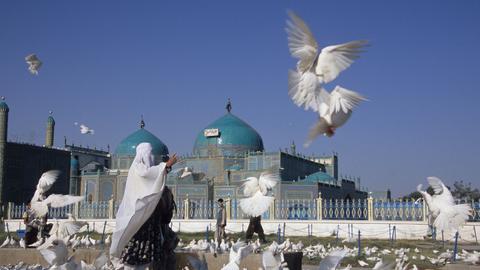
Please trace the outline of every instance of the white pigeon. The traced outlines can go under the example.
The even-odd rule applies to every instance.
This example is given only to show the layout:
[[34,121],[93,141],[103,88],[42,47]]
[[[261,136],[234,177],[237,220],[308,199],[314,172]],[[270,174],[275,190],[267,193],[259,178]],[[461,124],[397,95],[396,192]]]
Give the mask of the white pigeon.
[[362,260],[358,260],[358,264],[362,267],[368,266],[368,263],[367,263]]
[[63,195],[59,194],[52,194],[45,198],[45,192],[47,192],[55,182],[58,176],[61,173],[57,170],[51,170],[43,173],[38,182],[36,190],[32,198],[31,203],[31,208],[37,217],[41,217],[48,213],[48,207],[58,208],[84,200],[84,196]]
[[247,245],[243,242],[238,242],[234,244],[230,250],[229,259],[229,263],[222,268],[222,270],[234,270],[239,269],[239,266],[242,260],[247,256],[253,252],[253,248],[251,245]]
[[10,243],[10,238],[8,235],[0,247],[1,248],[7,247]]
[[208,266],[204,253],[202,253],[202,260],[199,259],[195,257],[189,256],[187,256],[187,259],[194,270],[208,270]]
[[12,237],[10,240],[10,241],[9,245],[13,247],[16,247],[18,243],[19,242]]
[[89,134],[94,135],[94,130],[89,128],[89,127],[83,124],[80,124],[80,130],[81,134]]
[[285,261],[284,257],[283,252],[277,253],[279,254],[274,254],[271,250],[267,250],[263,252],[262,257],[262,264],[265,270],[281,270],[285,268],[287,268],[287,264]]
[[27,56],[26,55],[25,60],[29,66],[28,68],[31,74],[38,75],[38,72],[40,68],[42,65],[42,63],[35,54],[31,54]]
[[273,189],[280,180],[280,176],[278,173],[271,170],[267,170],[269,171],[262,172],[259,178],[253,177],[248,177],[245,182],[242,186],[243,190],[243,194],[248,198],[240,199],[240,206],[243,212],[249,215],[254,217],[262,215],[266,211],[267,211],[274,199],[274,197],[270,196],[266,196],[269,190]]
[[26,248],[26,246],[24,238],[21,238],[19,242],[20,247],[22,248]]
[[88,225],[88,223],[84,221],[77,221],[73,215],[67,212],[68,220],[64,221],[58,221],[54,222],[49,234],[51,235],[55,235],[60,238],[64,238],[69,237],[80,231],[80,229],[84,226]]
[[319,266],[318,270],[335,270],[343,258],[347,255],[348,251],[343,249],[339,250],[334,250],[329,253],[326,257],[321,260]]
[[107,245],[107,246],[111,244],[111,235],[108,235],[106,239],[105,240],[105,245]]
[[295,104],[308,109],[318,110],[317,105],[319,97],[319,91],[322,85],[333,81],[341,72],[349,67],[362,51],[361,49],[369,42],[362,40],[352,41],[347,43],[328,46],[319,51],[318,45],[314,37],[306,23],[294,13],[290,11],[286,29],[288,36],[288,44],[290,52],[292,56],[299,59],[297,63],[297,71],[289,74],[289,93]]
[[39,247],[38,249],[41,254],[47,263],[52,266],[59,266],[64,264],[67,263],[68,259],[68,252],[67,247],[64,241],[60,239],[56,239],[50,242],[47,242],[47,244]]
[[95,259],[93,264],[88,264],[84,261],[82,259],[81,264],[81,270],[99,270],[103,268],[104,266],[108,265],[108,261],[109,262],[107,254],[104,252],[103,252]]
[[317,137],[322,134],[328,137],[332,137],[337,129],[342,126],[347,122],[356,106],[367,99],[355,92],[338,86],[336,86],[334,90],[329,94],[323,87],[320,91],[321,98],[318,104],[319,109],[318,111],[319,117],[316,123],[310,130],[307,141],[305,145],[307,146]]
[[427,177],[428,184],[433,188],[434,194],[433,196],[422,190],[422,186],[421,184],[417,186],[417,190],[421,193],[429,209],[430,213],[434,219],[433,225],[439,230],[447,231],[452,230],[456,230],[466,222],[472,213],[472,207],[468,204],[456,204],[450,191],[438,177]]
[[27,247],[29,247],[36,248],[40,246],[45,243],[45,239],[46,238],[42,237],[41,238],[32,244]]

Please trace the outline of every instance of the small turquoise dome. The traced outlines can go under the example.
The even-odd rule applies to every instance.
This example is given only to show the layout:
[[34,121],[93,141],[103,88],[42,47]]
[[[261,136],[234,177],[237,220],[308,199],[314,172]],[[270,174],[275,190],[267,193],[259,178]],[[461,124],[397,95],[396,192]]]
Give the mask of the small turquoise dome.
[[115,150],[115,155],[120,156],[135,156],[136,150],[137,145],[143,142],[147,142],[151,144],[153,149],[152,153],[156,156],[168,156],[168,149],[166,145],[159,139],[154,135],[145,129],[141,128],[121,141]]
[[[263,151],[264,149],[262,138],[257,132],[257,131],[241,119],[229,112],[212,123],[210,124],[203,130],[198,133],[194,146],[193,153],[200,156],[216,155],[227,156],[235,156],[250,151]],[[211,134],[205,134],[205,130],[210,130]]]
[[47,120],[47,123],[50,124],[55,124],[55,122],[54,118],[50,115]]
[[309,175],[304,179],[300,181],[302,182],[313,183],[330,183],[336,180],[334,178],[328,174],[320,171]]
[[0,110],[5,111],[7,111],[8,113],[9,109],[9,108],[7,104],[3,100],[1,101],[0,102]]

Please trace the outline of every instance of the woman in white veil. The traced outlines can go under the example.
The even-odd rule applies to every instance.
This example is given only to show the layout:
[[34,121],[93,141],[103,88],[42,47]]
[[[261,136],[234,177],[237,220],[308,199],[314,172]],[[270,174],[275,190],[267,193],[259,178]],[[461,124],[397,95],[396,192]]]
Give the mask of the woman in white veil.
[[110,249],[110,253],[115,261],[121,260],[126,268],[142,269],[148,266],[149,264],[158,260],[161,247],[161,239],[155,239],[161,236],[160,228],[158,222],[159,211],[157,206],[165,186],[167,173],[171,170],[171,166],[178,161],[175,154],[166,162],[162,162],[158,165],[154,165],[154,157],[152,153],[152,146],[148,143],[140,143],[136,149],[136,156],[129,170],[123,198],[118,210],[116,217],[116,226],[112,236],[112,243]]

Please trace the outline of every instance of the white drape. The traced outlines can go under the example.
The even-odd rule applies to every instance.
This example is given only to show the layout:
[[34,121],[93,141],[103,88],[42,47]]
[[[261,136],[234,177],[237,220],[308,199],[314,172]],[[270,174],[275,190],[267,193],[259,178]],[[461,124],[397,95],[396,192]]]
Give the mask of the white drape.
[[151,215],[155,209],[162,194],[166,180],[165,163],[154,166],[154,158],[152,154],[152,146],[148,143],[140,143],[136,149],[136,156],[129,170],[123,198],[118,210],[116,217],[116,226],[112,236],[112,241],[110,249],[110,254],[114,257],[119,258],[124,248],[135,234]]

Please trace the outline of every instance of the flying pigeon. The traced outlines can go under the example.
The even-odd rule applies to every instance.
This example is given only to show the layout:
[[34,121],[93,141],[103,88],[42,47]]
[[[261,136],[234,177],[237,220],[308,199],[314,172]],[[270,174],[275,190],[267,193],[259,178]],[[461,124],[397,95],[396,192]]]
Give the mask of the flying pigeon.
[[89,134],[93,135],[94,134],[94,130],[89,128],[89,127],[83,124],[80,124],[80,130],[81,134]]
[[59,194],[52,194],[47,197],[46,198],[45,194],[51,187],[54,184],[60,173],[58,170],[51,170],[43,173],[38,182],[36,190],[31,200],[31,208],[37,217],[41,217],[48,213],[48,206],[55,208],[61,207],[81,201],[84,199],[84,196],[63,195]]
[[38,75],[38,71],[39,69],[42,65],[42,63],[35,54],[31,54],[26,57],[25,56],[25,60],[29,66],[28,68],[31,74]]
[[336,129],[345,124],[350,117],[354,108],[361,102],[366,100],[364,97],[354,91],[348,90],[337,85],[336,88],[329,94],[323,87],[320,91],[320,100],[318,113],[319,117],[315,125],[310,130],[307,142],[304,144],[307,146],[317,137],[322,134],[329,137],[334,135]]
[[290,11],[288,14],[290,18],[287,22],[288,45],[292,56],[298,59],[296,72],[290,72],[289,77],[289,93],[295,104],[306,109],[318,110],[318,97],[322,88],[321,86],[334,80],[341,72],[349,67],[362,51],[362,48],[369,43],[364,40],[358,40],[336,45],[327,46],[319,52],[318,44],[306,23],[298,16],[294,13]]
[[267,196],[268,191],[274,188],[280,180],[279,172],[274,172],[269,170],[269,171],[262,172],[259,178],[253,177],[248,177],[245,182],[242,186],[243,190],[243,194],[248,198],[240,199],[240,206],[243,212],[253,217],[262,215],[266,211],[267,211],[274,199],[275,198],[271,196]]
[[438,177],[428,177],[427,180],[429,184],[433,189],[435,195],[431,195],[425,191],[422,190],[422,186],[421,184],[417,186],[417,191],[421,193],[428,208],[430,213],[434,219],[433,225],[439,230],[447,231],[450,230],[456,230],[466,222],[472,213],[472,209],[470,205],[466,204],[455,204],[454,198],[449,190]]

